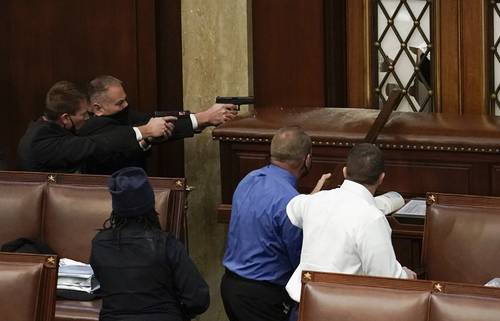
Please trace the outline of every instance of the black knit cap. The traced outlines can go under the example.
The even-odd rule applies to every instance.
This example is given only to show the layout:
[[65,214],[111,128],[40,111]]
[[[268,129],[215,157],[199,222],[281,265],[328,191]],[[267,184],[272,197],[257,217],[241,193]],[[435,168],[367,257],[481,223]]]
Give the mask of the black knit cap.
[[113,173],[109,181],[109,188],[112,198],[112,208],[114,213],[121,217],[135,217],[147,214],[154,209],[155,203],[154,193],[148,179],[147,175],[143,169],[138,167],[127,167]]

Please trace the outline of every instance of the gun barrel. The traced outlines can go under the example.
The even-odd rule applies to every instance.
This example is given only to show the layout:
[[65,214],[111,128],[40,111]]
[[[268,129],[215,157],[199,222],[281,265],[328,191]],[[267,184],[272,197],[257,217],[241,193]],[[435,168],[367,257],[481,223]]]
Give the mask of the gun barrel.
[[229,104],[239,105],[254,104],[254,98],[253,96],[241,97],[227,97],[217,96],[216,99],[216,103]]

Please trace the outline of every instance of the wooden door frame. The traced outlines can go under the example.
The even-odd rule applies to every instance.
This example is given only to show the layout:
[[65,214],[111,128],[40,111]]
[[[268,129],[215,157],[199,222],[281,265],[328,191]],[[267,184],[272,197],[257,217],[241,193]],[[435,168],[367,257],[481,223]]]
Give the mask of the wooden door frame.
[[[489,35],[488,30],[489,20],[488,1],[452,0],[435,0],[433,6],[431,30],[434,48],[433,55],[435,96],[434,101],[434,112],[452,113],[464,115],[469,114],[476,114],[487,115],[491,113],[490,102],[490,75],[488,74],[491,64],[488,54]],[[369,108],[375,106],[373,91],[376,84],[373,74],[374,55],[372,30],[373,24],[372,14],[374,0],[348,0],[346,7],[346,27],[347,105],[351,107],[360,107]]]

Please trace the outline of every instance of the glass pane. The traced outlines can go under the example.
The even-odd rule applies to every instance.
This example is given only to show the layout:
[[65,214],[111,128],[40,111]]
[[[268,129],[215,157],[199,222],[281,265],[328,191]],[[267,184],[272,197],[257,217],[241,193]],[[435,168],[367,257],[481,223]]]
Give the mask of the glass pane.
[[398,107],[399,111],[419,112],[426,111],[432,111],[432,82],[430,69],[432,49],[430,23],[433,1],[429,0],[376,0],[377,20],[377,32],[375,45],[378,59],[378,80],[376,93],[379,98],[379,107],[385,102],[392,88],[401,88],[405,96]]

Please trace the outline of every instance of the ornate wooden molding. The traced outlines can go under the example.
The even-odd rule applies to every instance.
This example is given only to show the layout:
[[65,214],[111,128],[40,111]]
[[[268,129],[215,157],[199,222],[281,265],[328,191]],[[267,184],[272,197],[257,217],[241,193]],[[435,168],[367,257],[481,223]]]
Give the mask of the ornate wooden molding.
[[[402,144],[378,143],[377,146],[382,149],[405,150],[418,150],[437,151],[460,152],[489,153],[500,153],[500,148],[487,148],[476,146],[462,146],[452,145],[430,144]],[[265,138],[220,136],[214,136],[212,140],[216,140],[228,142],[253,143],[270,143],[272,138],[272,137]],[[336,140],[312,140],[312,145],[317,146],[351,147],[360,142]]]

